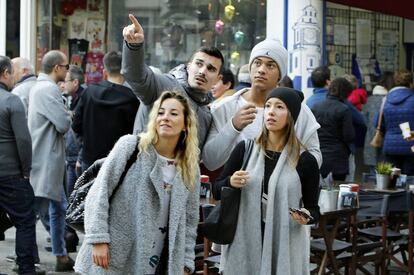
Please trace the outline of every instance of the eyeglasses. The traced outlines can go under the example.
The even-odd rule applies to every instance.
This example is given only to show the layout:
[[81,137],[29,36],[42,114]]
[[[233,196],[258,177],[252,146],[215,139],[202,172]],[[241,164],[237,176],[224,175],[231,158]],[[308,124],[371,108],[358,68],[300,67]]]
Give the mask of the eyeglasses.
[[67,70],[69,70],[70,64],[62,64],[64,65],[59,64],[56,66],[63,67]]

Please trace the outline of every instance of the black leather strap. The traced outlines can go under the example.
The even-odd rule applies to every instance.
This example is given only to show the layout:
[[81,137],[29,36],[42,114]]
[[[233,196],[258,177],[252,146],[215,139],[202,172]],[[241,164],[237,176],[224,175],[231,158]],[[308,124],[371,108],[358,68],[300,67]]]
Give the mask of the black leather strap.
[[109,201],[110,203],[112,199],[122,183],[128,171],[132,165],[137,159],[137,156],[139,152],[138,146],[139,142],[139,138],[137,138],[138,140],[134,151],[130,157],[121,176],[117,185],[113,191],[109,199]]

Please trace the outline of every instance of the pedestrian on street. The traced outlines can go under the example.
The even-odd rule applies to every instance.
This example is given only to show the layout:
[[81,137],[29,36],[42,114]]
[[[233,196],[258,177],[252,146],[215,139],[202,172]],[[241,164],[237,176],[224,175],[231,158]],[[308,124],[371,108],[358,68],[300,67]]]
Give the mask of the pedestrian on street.
[[[183,274],[188,275],[194,273],[195,247],[199,214],[199,193],[200,187],[198,161],[199,155],[196,120],[188,99],[178,92],[164,92],[156,102],[149,116],[148,130],[138,136],[130,135],[122,137],[115,145],[103,164],[96,179],[87,196],[85,206],[85,238],[76,260],[75,271],[84,274],[133,274],[137,275],[160,274]],[[132,164],[123,181],[118,183],[128,161],[138,145],[137,160]],[[113,189],[120,184],[115,194]],[[110,204],[108,197],[113,195]]]
[[42,60],[42,72],[39,74],[37,82],[30,92],[29,100],[28,119],[29,130],[33,141],[33,163],[30,177],[36,199],[36,210],[44,221],[49,215],[51,241],[52,245],[52,252],[56,257],[55,271],[71,271],[73,266],[74,262],[68,255],[65,245],[65,215],[67,205],[65,175],[65,152],[64,135],[69,129],[71,121],[70,113],[64,104],[63,98],[57,83],[64,80],[69,67],[68,61],[66,55],[60,51],[52,50],[45,54]]
[[[298,92],[290,88],[283,87],[274,89],[267,95],[265,102],[263,127],[255,140],[241,141],[235,148],[225,166],[222,174],[213,189],[216,198],[220,199],[221,188],[225,186],[241,189],[241,194],[237,225],[233,242],[223,249],[221,260],[221,269],[225,275],[249,275],[253,274],[264,275],[272,274],[279,275],[298,275],[309,274],[310,247],[309,228],[304,225],[315,223],[319,217],[318,195],[319,189],[319,171],[316,157],[303,146],[296,134],[296,129],[302,129],[307,136],[313,129],[306,128],[308,117],[299,115],[303,106]],[[240,170],[246,153],[245,142],[254,143],[247,162],[246,170]],[[296,212],[290,212],[290,208],[301,209]]]
[[17,256],[18,274],[46,274],[41,270],[36,271],[35,267],[36,243],[34,199],[34,193],[29,181],[32,159],[32,147],[31,139],[27,124],[25,109],[19,97],[11,93],[10,91],[14,85],[13,71],[11,61],[7,56],[0,56],[0,168],[0,209],[8,214],[16,228],[16,242],[15,251]]
[[130,88],[125,85],[125,80],[121,73],[121,66],[122,58],[121,53],[113,51],[106,54],[103,59],[104,67],[104,80],[98,83],[89,85],[83,93],[74,111],[74,116],[72,126],[73,131],[78,134],[82,141],[82,147],[79,157],[82,171],[85,171],[93,162],[106,156],[120,137],[132,133],[134,124],[134,119],[139,106],[139,101]]
[[12,91],[12,93],[18,96],[22,101],[24,105],[25,109],[26,116],[27,116],[29,101],[29,96],[31,88],[36,84],[37,77],[34,73],[33,65],[32,67],[30,60],[22,57],[17,57],[12,59],[13,70],[14,74],[14,79],[16,83]]

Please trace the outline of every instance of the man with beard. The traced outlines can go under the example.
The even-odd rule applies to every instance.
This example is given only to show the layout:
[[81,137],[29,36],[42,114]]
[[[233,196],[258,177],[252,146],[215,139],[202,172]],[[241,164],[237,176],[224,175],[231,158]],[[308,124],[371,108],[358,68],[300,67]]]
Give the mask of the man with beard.
[[32,88],[29,97],[28,124],[33,143],[32,151],[33,155],[30,179],[34,190],[36,210],[42,218],[49,216],[51,241],[52,245],[52,252],[56,257],[55,271],[68,271],[72,270],[74,262],[68,255],[65,246],[65,216],[67,204],[65,189],[65,152],[64,135],[69,129],[71,122],[70,115],[64,104],[62,96],[57,83],[64,80],[69,68],[68,60],[65,54],[56,50],[52,50],[45,54],[42,60],[42,71],[39,75],[36,85]]
[[220,78],[220,72],[224,59],[220,51],[214,47],[203,47],[197,50],[186,65],[182,64],[175,68],[168,74],[155,74],[144,62],[144,31],[136,18],[130,14],[129,17],[132,23],[124,28],[123,35],[125,41],[123,49],[122,68],[123,75],[137,97],[141,100],[141,104],[135,120],[134,133],[138,133],[143,131],[148,120],[148,114],[153,104],[164,90],[175,90],[188,97],[197,116],[198,120],[198,126],[199,148],[202,149],[207,137],[211,122],[211,114],[208,105],[210,101],[208,94],[212,87]]

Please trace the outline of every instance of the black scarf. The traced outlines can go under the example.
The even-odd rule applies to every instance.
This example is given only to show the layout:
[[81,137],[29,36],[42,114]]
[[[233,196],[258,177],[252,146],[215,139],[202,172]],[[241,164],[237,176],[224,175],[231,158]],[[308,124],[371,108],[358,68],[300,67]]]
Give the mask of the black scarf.
[[208,105],[211,101],[207,93],[201,90],[190,87],[188,83],[188,74],[186,68],[184,64],[182,64],[172,69],[169,73],[179,82],[186,92],[189,97],[200,106]]

